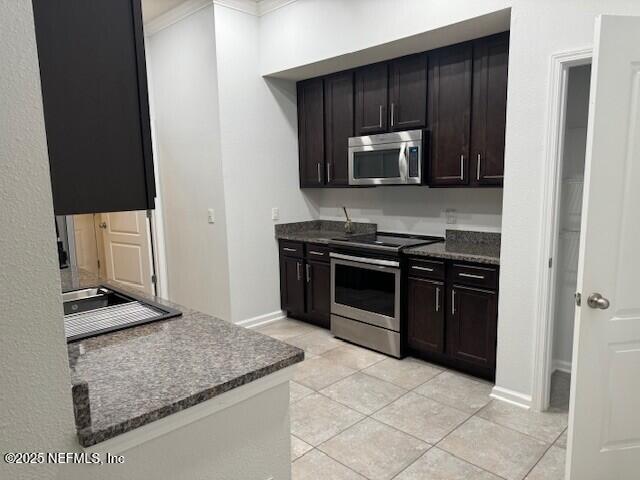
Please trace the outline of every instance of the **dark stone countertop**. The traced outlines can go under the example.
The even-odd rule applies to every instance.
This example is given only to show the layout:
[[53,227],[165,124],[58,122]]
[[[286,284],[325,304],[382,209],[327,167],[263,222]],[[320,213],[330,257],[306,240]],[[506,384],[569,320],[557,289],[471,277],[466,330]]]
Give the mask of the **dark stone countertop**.
[[347,234],[344,230],[344,222],[340,221],[316,220],[311,221],[281,224],[275,225],[275,235],[278,240],[286,240],[326,244],[332,239],[339,238],[347,238],[359,235],[375,233],[377,230],[377,224],[371,223],[352,222],[353,233]]
[[500,264],[500,233],[463,231],[447,230],[445,242],[421,246],[405,249],[402,253],[412,256],[420,256],[498,265]]
[[[155,297],[148,297],[154,301],[178,309],[184,313],[181,317],[155,322],[81,340],[68,344],[68,349],[77,427],[80,444],[87,447],[108,439],[197,404],[303,360],[304,351],[259,333]],[[61,273],[63,291],[110,283],[100,281],[92,274],[65,269]],[[128,290],[114,283],[114,288]],[[87,406],[90,410],[90,419],[87,418]],[[86,390],[88,384],[88,406]]]

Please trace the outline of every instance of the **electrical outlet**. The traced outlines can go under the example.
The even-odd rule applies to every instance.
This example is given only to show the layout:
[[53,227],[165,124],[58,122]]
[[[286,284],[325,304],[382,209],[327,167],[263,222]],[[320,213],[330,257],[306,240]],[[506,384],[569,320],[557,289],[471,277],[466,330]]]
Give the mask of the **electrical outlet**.
[[271,216],[272,220],[279,220],[279,208],[277,207],[273,207],[272,210]]
[[214,209],[210,208],[208,210],[208,216],[207,216],[209,225],[210,224],[214,224],[215,222],[215,213]]
[[456,224],[457,220],[456,211],[455,209],[446,209],[445,212],[446,220],[446,224]]

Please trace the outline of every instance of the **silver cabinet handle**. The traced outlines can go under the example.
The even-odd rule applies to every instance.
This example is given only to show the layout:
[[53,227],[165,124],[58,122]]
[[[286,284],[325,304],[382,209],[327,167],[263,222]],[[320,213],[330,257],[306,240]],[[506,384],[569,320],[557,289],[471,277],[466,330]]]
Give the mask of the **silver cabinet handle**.
[[477,179],[479,182],[480,178],[481,162],[481,155],[479,152],[477,155]]
[[395,121],[394,122],[395,113],[395,103],[392,102],[391,105],[391,125],[393,128]]
[[330,183],[331,181],[331,162],[327,163],[327,183]]
[[460,179],[463,180],[464,180],[464,154],[461,154],[460,159]]
[[410,268],[417,270],[431,272],[435,271],[434,270],[433,268],[418,266],[413,266]]
[[383,105],[379,105],[379,128],[382,128],[383,124]]
[[319,161],[317,164],[317,171],[318,183],[320,183],[322,182],[321,171],[321,165]]
[[311,279],[310,265],[308,264],[306,264],[306,279],[307,283],[310,283]]
[[324,256],[325,254],[323,252],[313,251],[309,251],[309,254],[320,256]]
[[297,270],[297,280],[300,281],[301,279],[301,264],[300,262],[296,262]]
[[458,275],[461,277],[465,277],[470,278],[483,280],[485,279],[484,275],[471,274],[467,273],[459,273]]
[[435,311],[438,312],[439,312],[440,308],[440,288],[438,287],[436,287],[436,302]]
[[456,290],[452,289],[452,315],[455,315],[455,291]]
[[283,247],[283,250],[289,252],[295,252],[298,250],[291,248],[287,247]]

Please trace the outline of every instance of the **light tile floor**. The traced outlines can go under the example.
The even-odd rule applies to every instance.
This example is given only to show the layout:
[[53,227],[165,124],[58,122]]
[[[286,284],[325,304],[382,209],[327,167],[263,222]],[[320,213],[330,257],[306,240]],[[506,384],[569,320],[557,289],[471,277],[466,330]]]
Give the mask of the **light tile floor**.
[[334,339],[327,330],[289,319],[270,324],[259,331],[304,349],[308,358],[297,366],[290,387],[291,409],[291,452],[293,480],[391,480],[501,480],[562,480],[565,460],[567,416],[567,376],[553,376],[552,407],[548,413],[531,412],[489,398],[492,384],[412,358],[398,360]]

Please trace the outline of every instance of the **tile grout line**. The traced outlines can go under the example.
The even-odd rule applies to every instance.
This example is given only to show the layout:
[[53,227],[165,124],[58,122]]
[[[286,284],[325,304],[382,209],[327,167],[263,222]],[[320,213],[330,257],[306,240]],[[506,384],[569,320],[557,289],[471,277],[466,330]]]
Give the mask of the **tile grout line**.
[[330,459],[346,468],[357,475],[362,477],[366,480],[370,480],[369,478],[350,467],[330,456],[330,455],[316,447],[313,447],[313,448],[292,462],[291,461],[292,464],[303,458],[303,457],[312,452],[315,450],[326,456]]
[[547,447],[542,455],[536,461],[521,479],[525,480],[527,477],[540,462],[542,459],[551,448],[554,445],[552,444]]
[[446,435],[438,442],[433,446],[445,452],[450,455],[479,469],[497,477],[501,479],[506,480],[505,477],[480,466],[464,458],[459,457],[459,456],[440,445],[444,440],[456,431],[461,428],[470,420],[475,417],[476,414],[472,414],[463,422]]

